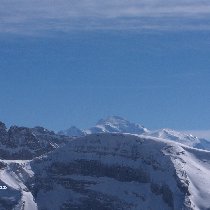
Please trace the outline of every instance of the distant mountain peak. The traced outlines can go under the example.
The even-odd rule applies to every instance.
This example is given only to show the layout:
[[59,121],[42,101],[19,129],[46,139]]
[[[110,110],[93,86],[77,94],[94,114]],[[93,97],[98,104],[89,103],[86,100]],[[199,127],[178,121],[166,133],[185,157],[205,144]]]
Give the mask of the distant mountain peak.
[[0,130],[6,130],[7,129],[5,124],[1,121],[0,122]]
[[83,136],[85,135],[85,132],[84,131],[80,129],[75,126],[71,126],[71,127],[65,130],[59,131],[58,134],[60,135],[64,135],[73,137],[74,135],[74,137]]
[[95,126],[85,131],[89,134],[92,133],[123,133],[138,134],[142,134],[149,131],[145,128],[145,127],[139,124],[134,123],[127,120],[119,116],[110,116],[106,118],[99,120]]
[[131,122],[128,120],[122,117],[114,115],[115,116],[109,116],[106,118],[100,119],[96,124],[96,125],[88,129],[82,130],[72,125],[69,129],[61,131],[57,134],[73,137],[78,137],[90,134],[105,133],[126,133],[140,135],[150,136],[160,138],[177,142],[184,144],[191,147],[202,149],[210,150],[210,141],[204,140],[206,139],[201,139],[195,136],[178,131],[169,128],[165,128],[154,131],[151,131],[146,128],[140,124]]
[[126,119],[119,116],[108,116],[107,118],[103,119],[103,118],[98,121],[96,125],[100,124],[98,125],[110,122],[111,123],[117,123],[124,122],[128,122],[128,120],[126,120]]
[[100,119],[96,124],[96,125],[88,129],[82,130],[74,126],[72,126],[68,129],[59,132],[57,133],[61,135],[74,136],[83,136],[87,134],[100,133],[123,133],[138,134],[142,134],[148,132],[148,129],[147,129],[143,126],[142,125],[131,122],[124,118],[119,116],[110,116],[104,119]]

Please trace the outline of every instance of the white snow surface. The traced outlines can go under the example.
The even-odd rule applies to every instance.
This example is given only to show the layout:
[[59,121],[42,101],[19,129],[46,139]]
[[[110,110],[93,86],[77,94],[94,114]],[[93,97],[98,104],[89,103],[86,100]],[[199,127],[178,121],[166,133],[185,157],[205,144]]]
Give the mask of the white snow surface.
[[[10,161],[4,160],[0,160],[2,162],[6,164],[6,168],[0,170],[0,180],[6,185],[8,189],[10,188],[20,192],[21,193],[21,197],[17,204],[14,208],[14,210],[38,210],[37,205],[34,200],[34,198],[32,194],[27,188],[24,183],[25,182],[26,182],[28,178],[33,176],[33,172],[31,170],[30,166],[30,162],[26,161],[14,160],[8,160]],[[16,164],[17,164],[22,166],[22,172],[21,172],[17,174],[15,168]]]
[[146,134],[146,135],[161,138],[168,140],[170,140],[181,143],[188,146],[200,149],[203,149],[210,150],[210,141],[203,139],[201,139],[197,137],[190,134],[188,134],[181,132],[170,129],[162,129],[155,131],[151,131],[147,133]]

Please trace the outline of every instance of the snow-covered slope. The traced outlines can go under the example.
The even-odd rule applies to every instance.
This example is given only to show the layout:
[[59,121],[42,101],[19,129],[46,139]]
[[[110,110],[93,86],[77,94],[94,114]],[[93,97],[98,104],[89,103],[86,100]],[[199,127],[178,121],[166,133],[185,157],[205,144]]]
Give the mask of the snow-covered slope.
[[3,210],[14,210],[38,210],[37,205],[32,194],[28,189],[25,184],[29,178],[33,177],[33,173],[30,168],[30,162],[26,161],[18,160],[9,161],[3,160],[0,163],[1,163],[0,174],[0,179],[1,185],[6,186],[6,189],[0,191],[0,209]]
[[156,131],[152,131],[148,133],[147,134],[147,135],[156,137],[170,140],[184,144],[191,147],[202,149],[210,150],[210,141],[204,140],[206,139],[201,139],[195,136],[188,134],[184,134],[186,133],[176,131],[171,129],[163,129]]
[[[10,186],[11,194],[15,201],[11,207],[17,207],[20,203],[24,201],[35,208],[49,210],[71,209],[96,210],[100,209],[107,210],[200,210],[208,210],[210,207],[210,182],[209,178],[210,172],[210,152],[191,148],[175,142],[153,137],[139,136],[124,134],[102,133],[104,134],[93,134],[78,138],[71,141],[63,147],[60,147],[44,156],[35,159],[29,162],[15,162],[1,161],[5,166],[1,168],[0,174],[7,174],[4,179],[0,178],[4,185]],[[23,194],[23,189],[28,193],[24,198]],[[5,206],[9,200],[4,200]],[[20,186],[18,190],[17,184]]]

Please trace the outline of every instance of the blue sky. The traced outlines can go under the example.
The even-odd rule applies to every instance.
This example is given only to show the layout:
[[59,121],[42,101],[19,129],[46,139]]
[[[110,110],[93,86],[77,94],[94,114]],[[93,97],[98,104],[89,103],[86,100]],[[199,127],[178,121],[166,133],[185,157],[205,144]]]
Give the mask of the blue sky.
[[17,6],[15,1],[3,1],[0,8],[0,93],[1,97],[0,106],[0,119],[9,125],[14,124],[29,126],[41,125],[50,129],[57,130],[66,128],[72,125],[84,128],[92,125],[100,118],[112,115],[120,115],[130,120],[144,124],[148,128],[156,129],[163,127],[169,127],[180,130],[189,130],[209,135],[210,125],[210,86],[209,82],[210,74],[210,38],[209,34],[210,8],[210,1],[167,1],[163,0],[137,1],[78,1],[80,2],[63,0],[58,3],[54,1],[33,1],[20,0]]

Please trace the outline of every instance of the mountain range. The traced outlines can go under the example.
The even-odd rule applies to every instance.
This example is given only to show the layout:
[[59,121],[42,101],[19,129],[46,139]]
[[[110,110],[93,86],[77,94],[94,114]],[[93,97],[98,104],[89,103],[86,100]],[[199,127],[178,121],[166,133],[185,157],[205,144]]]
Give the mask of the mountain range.
[[4,123],[0,123],[0,210],[62,210],[66,209],[77,210],[175,210],[210,210],[210,183],[209,179],[210,173],[210,160],[209,141],[169,129],[163,129],[156,131],[151,131],[143,126],[128,121],[120,117],[115,116],[100,120],[93,128],[82,130],[75,127],[56,133],[41,127],[30,128],[13,126],[7,129]]
[[58,135],[53,132],[41,127],[29,128],[25,127],[11,126],[7,131],[7,129],[4,123],[0,122],[0,158],[5,159],[31,159],[35,157],[39,156],[55,149],[61,145],[66,143],[69,139],[69,137],[63,136]]
[[117,116],[112,116],[105,119],[102,119],[97,122],[95,126],[88,129],[83,130],[73,126],[66,130],[59,131],[58,134],[67,135],[65,136],[74,137],[79,137],[84,136],[89,134],[100,133],[127,133],[132,134],[143,135],[165,139],[181,143],[186,145],[189,146],[200,149],[210,150],[210,141],[207,140],[202,138],[199,138],[190,134],[186,134],[182,132],[166,128],[153,131],[150,130],[139,124],[130,122],[127,120],[121,117]]

